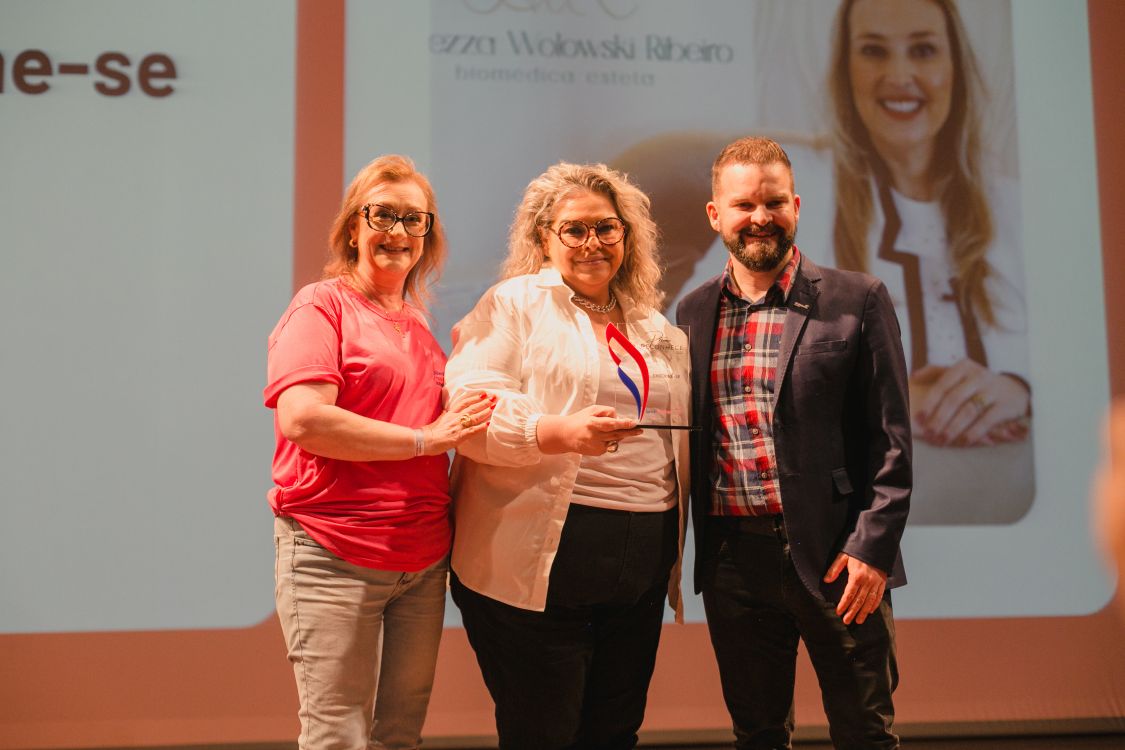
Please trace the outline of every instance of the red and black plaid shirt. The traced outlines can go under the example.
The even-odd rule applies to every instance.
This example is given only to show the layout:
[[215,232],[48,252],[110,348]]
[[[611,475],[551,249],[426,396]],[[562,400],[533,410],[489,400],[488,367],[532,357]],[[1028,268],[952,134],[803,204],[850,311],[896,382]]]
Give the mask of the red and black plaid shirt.
[[777,474],[772,429],[776,369],[781,336],[786,314],[786,303],[795,278],[801,255],[795,246],[792,256],[764,297],[752,302],[743,297],[732,275],[730,262],[723,276],[717,332],[711,367],[711,383],[716,413],[714,443],[716,448],[711,515],[738,516],[777,514],[782,512],[782,502]]

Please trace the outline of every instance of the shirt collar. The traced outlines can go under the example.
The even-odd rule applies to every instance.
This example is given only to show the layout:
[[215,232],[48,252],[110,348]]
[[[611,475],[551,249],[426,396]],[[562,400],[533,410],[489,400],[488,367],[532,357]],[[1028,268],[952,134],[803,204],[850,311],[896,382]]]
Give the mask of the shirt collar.
[[793,245],[793,252],[789,260],[778,275],[764,297],[760,300],[750,301],[743,295],[734,278],[732,271],[733,258],[729,259],[722,278],[722,289],[728,299],[756,305],[769,304],[782,304],[787,301],[793,287],[802,256],[798,248]]
[[560,272],[552,266],[543,265],[536,274],[537,278],[537,282],[540,286],[549,287],[563,286],[565,285]]
[[[557,269],[551,266],[543,265],[535,275],[537,285],[543,288],[553,288],[559,290],[555,293],[562,295],[569,299],[575,294],[571,288],[567,286],[560,273]],[[636,305],[631,298],[615,289],[614,293],[622,307],[626,320],[641,320],[647,318],[647,313]]]

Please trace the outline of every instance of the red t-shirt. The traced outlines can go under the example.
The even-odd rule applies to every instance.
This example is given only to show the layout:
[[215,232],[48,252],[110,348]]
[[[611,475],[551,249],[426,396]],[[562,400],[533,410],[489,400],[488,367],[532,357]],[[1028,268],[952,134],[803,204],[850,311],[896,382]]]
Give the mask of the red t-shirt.
[[[363,416],[414,428],[431,423],[441,412],[445,356],[419,312],[409,307],[400,315],[389,314],[337,278],[308,285],[298,292],[268,339],[268,383],[264,391],[265,406],[275,409],[279,394],[292,385],[305,382],[327,382],[338,386],[337,406]],[[448,459],[445,454],[395,461],[344,461],[312,455],[284,438],[274,415],[276,445],[272,475],[276,486],[267,494],[275,515],[292,517],[319,543],[342,559],[365,567],[408,572],[419,571],[446,555],[450,547]]]

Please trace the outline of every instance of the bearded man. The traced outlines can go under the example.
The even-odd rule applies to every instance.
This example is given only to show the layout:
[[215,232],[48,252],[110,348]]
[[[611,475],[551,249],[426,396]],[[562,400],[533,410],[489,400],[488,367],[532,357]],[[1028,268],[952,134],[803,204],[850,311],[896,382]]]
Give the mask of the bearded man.
[[817,674],[835,748],[897,748],[892,694],[898,680],[889,589],[906,583],[899,547],[908,512],[912,481],[907,375],[897,318],[885,287],[875,276],[816,266],[794,245],[801,206],[787,153],[773,140],[751,137],[730,143],[714,161],[708,217],[731,254],[724,272],[687,295],[677,309],[677,322],[690,326],[694,414],[703,429],[692,436],[692,516],[696,539],[695,588],[702,593],[723,690],[739,748],[790,748],[793,725],[793,693],[797,644],[803,639]]

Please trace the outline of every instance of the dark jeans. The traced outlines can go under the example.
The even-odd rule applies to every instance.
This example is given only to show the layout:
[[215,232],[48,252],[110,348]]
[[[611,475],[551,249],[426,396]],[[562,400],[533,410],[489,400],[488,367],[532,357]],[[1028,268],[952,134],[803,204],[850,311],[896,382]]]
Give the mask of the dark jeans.
[[705,554],[714,565],[714,578],[704,582],[703,597],[711,639],[717,657],[724,697],[734,725],[736,747],[768,750],[790,748],[793,725],[793,691],[798,640],[804,641],[819,681],[833,745],[840,750],[879,750],[899,747],[898,739],[891,730],[894,715],[892,695],[898,680],[894,643],[894,629],[889,592],[878,609],[861,624],[845,625],[833,606],[809,593],[794,568],[784,530],[713,518],[709,522]]
[[537,612],[509,606],[468,589],[452,575],[452,593],[495,706],[499,746],[504,750],[550,750],[568,748],[611,750],[634,748],[643,716],[660,634],[669,571],[675,558],[678,540],[677,510],[660,513],[630,513],[574,505],[570,508],[550,577],[546,611]]

